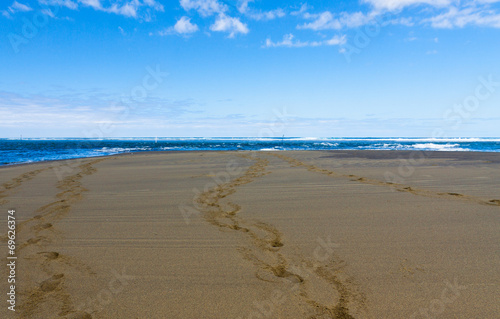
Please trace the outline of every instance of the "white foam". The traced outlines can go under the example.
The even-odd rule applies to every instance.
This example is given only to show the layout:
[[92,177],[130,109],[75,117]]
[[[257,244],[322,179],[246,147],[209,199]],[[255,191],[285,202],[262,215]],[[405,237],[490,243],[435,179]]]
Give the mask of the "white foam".
[[259,149],[259,151],[282,151],[282,149],[278,148],[261,148],[263,149]]
[[459,148],[460,144],[440,144],[430,143],[426,143],[424,144],[420,144],[408,145],[409,148],[418,149],[424,149],[440,151],[468,151],[468,149],[465,149],[460,147]]

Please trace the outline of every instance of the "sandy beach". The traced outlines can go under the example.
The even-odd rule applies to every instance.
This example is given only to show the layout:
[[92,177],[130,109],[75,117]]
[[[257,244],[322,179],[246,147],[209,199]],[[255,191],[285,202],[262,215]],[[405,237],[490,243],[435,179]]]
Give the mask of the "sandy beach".
[[[7,257],[7,211],[14,208],[16,220],[16,285],[15,314],[4,300],[0,311],[1,318],[395,318],[500,318],[500,153],[451,152],[355,151],[299,151],[295,152],[190,152],[144,153],[0,167],[0,208],[2,219],[2,255]],[[9,269],[3,258],[1,288],[4,299],[9,290]]]

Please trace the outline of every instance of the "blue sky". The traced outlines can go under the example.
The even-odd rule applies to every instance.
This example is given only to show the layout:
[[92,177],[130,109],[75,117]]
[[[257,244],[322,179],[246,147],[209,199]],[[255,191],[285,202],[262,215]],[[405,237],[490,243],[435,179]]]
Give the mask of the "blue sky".
[[137,136],[301,136],[333,137],[352,136],[465,137],[500,136],[500,0],[376,0],[342,1],[185,0],[175,1],[143,0],[11,0],[0,3],[1,40],[0,45],[0,137],[114,137]]

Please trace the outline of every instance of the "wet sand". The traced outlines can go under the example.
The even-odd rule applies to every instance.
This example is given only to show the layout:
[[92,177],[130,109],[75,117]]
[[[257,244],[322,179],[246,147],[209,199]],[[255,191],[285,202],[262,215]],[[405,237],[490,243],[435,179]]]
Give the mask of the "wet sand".
[[[216,152],[146,153],[5,167],[0,168],[0,209],[4,217],[2,230],[3,255],[7,257],[7,210],[16,209],[16,312],[8,311],[6,301],[0,309],[0,318],[441,318],[500,318],[500,154],[489,153],[372,151],[303,151],[299,152]],[[2,291],[8,293],[8,266],[0,269]]]

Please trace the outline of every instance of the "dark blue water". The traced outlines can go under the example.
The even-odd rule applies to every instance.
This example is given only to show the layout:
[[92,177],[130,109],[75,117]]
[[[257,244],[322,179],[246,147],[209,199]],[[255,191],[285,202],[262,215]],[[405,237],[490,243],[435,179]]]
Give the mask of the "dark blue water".
[[270,138],[162,138],[154,139],[136,138],[130,139],[105,139],[101,140],[85,139],[26,139],[22,140],[6,139],[0,139],[0,165],[43,161],[108,155],[131,152],[156,151],[227,150],[258,150],[262,151],[273,150],[402,150],[467,151],[500,152],[500,138],[446,138],[442,139],[422,138]]

